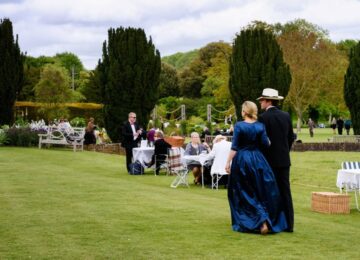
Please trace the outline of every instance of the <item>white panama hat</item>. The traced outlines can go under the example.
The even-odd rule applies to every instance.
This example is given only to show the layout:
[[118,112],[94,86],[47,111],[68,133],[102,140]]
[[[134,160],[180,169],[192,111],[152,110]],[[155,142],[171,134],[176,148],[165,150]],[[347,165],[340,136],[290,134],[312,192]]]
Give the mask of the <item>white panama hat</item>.
[[257,98],[257,100],[265,99],[272,100],[281,100],[285,98],[283,97],[278,95],[278,91],[274,89],[270,88],[264,88],[261,97]]

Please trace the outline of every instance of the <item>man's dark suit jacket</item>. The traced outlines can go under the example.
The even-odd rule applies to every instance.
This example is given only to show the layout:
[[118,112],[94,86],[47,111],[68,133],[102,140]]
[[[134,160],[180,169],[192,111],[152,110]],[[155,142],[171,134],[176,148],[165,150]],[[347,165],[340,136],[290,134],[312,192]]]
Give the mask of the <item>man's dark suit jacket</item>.
[[271,146],[263,151],[263,152],[271,167],[288,167],[291,165],[289,152],[291,148],[294,138],[293,128],[289,114],[286,112],[282,111],[276,107],[271,107],[259,116],[259,121],[265,124],[267,134],[271,142]]
[[[122,128],[122,146],[126,148],[131,148],[136,147],[138,142],[139,142],[141,138],[140,134],[136,140],[134,140],[133,132],[129,121],[125,121]],[[135,125],[135,129],[136,131],[140,129],[139,125],[135,122],[134,125]]]

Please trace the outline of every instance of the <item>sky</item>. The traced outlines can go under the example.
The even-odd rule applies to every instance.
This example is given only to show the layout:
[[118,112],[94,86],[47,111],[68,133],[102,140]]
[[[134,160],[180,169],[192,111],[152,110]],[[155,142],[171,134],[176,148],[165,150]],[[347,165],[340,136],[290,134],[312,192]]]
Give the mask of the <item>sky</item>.
[[284,23],[298,19],[304,19],[321,27],[328,30],[330,39],[336,42],[346,39],[360,40],[360,0],[233,0],[87,0],[0,0],[0,19],[8,18],[12,21],[14,33],[18,35],[21,50],[31,56],[37,57],[41,55],[50,56],[64,52],[71,52],[77,55],[87,69],[94,69],[102,54],[102,44],[107,38],[108,28],[128,27],[143,28],[147,36],[152,38],[154,45],[160,52],[162,57],[179,52],[184,52],[200,48],[211,42],[221,41],[232,42],[236,34],[240,32],[243,27],[255,20],[259,20],[269,23]]

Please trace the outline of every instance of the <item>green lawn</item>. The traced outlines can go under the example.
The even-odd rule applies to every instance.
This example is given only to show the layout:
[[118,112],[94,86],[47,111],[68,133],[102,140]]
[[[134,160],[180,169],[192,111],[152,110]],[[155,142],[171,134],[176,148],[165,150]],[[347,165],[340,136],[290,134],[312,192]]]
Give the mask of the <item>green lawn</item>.
[[358,258],[357,244],[360,237],[360,212],[354,209],[354,198],[352,193],[352,209],[350,215],[329,215],[311,212],[311,191],[336,191],[336,173],[342,160],[359,160],[359,153],[341,152],[302,152],[292,153],[293,165],[291,175],[292,187],[295,210],[295,232],[264,236],[232,232],[230,225],[230,218],[226,190],[211,190],[192,185],[188,188],[171,189],[169,186],[174,176],[155,176],[150,172],[142,176],[129,176],[124,169],[124,157],[92,152],[74,152],[62,149],[11,148],[0,146],[0,259],[199,259],[354,259]]
[[[334,136],[333,131],[333,129],[329,128],[315,128],[314,131],[314,137],[310,137],[309,129],[307,128],[302,128],[300,133],[297,133],[298,137],[298,139],[303,140],[301,141],[305,143],[314,142],[328,142],[328,139]],[[353,130],[351,127],[350,134],[353,135]],[[346,135],[346,131],[344,128],[343,133],[343,135]],[[296,128],[294,128],[295,133],[296,132]],[[337,135],[337,130],[336,133]]]

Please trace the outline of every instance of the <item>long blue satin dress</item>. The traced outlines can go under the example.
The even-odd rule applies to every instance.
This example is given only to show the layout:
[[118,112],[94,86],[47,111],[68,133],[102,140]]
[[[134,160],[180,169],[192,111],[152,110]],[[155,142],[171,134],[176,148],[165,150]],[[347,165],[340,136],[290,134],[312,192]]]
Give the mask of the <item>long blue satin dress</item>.
[[287,224],[284,212],[281,207],[281,199],[275,177],[271,168],[260,150],[261,147],[270,146],[264,125],[260,122],[248,123],[243,121],[235,123],[232,145],[231,149],[237,151],[232,161],[231,168],[231,173],[229,177],[228,196],[231,211],[232,229],[239,232],[259,232],[261,225],[266,221],[271,232],[281,232],[287,228]]

